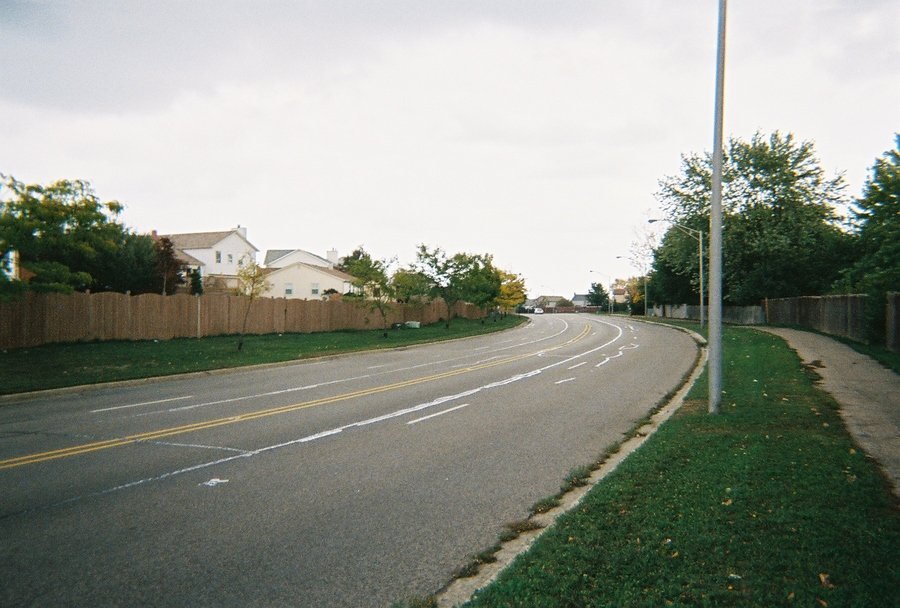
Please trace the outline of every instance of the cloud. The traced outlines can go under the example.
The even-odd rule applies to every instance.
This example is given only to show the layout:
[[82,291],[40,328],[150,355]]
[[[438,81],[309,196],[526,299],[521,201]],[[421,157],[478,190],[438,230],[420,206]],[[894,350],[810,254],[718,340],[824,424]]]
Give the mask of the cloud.
[[[101,196],[126,203],[125,222],[139,230],[194,231],[248,225],[252,242],[262,248],[301,247],[320,252],[364,245],[377,257],[409,259],[417,243],[465,251],[494,253],[498,263],[531,279],[528,286],[567,295],[597,279],[586,270],[607,268],[616,277],[636,272],[615,256],[628,256],[633,226],[645,223],[660,178],[680,171],[679,155],[711,148],[715,2],[523,2],[519,0],[272,2],[77,2],[17,2],[0,5],[0,72],[0,112],[5,118],[0,170],[30,182],[77,176],[91,181]],[[889,3],[795,2],[730,3],[725,132],[741,137],[777,129],[815,140],[825,166],[856,171],[857,189],[873,159],[892,145],[897,122],[897,8]]]

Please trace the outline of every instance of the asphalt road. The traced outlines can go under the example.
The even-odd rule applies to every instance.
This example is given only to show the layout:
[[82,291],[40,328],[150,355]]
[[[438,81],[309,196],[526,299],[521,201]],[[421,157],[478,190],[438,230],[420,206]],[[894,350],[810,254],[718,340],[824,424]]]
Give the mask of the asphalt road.
[[593,461],[674,387],[693,364],[697,347],[689,336],[674,329],[617,318],[583,315],[542,315],[523,327],[504,333],[434,345],[332,358],[286,366],[153,381],[135,386],[106,387],[0,405],[0,606],[387,606],[406,597],[434,593],[469,556],[493,544],[504,523],[523,518],[536,501],[556,492],[568,471]]

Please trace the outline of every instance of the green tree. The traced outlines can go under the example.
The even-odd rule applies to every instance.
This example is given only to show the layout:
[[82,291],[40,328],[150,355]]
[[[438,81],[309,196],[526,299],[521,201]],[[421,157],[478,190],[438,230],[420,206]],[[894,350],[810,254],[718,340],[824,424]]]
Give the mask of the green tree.
[[261,268],[256,262],[246,257],[239,260],[237,273],[238,281],[237,295],[247,296],[247,303],[243,319],[237,347],[238,351],[242,350],[246,328],[253,303],[271,288],[271,283],[265,278],[266,270]]
[[457,274],[455,278],[456,280],[459,299],[474,304],[483,311],[493,304],[501,292],[502,278],[500,271],[493,266],[492,256],[488,254],[474,255],[459,253],[453,257]]
[[431,292],[432,283],[429,278],[414,268],[409,268],[405,269],[398,269],[393,275],[391,279],[391,285],[395,296],[398,301],[406,304],[419,305],[423,305]]
[[609,295],[602,284],[594,282],[592,282],[588,293],[587,294],[587,302],[589,306],[606,307],[609,305]]
[[858,237],[858,261],[846,269],[837,286],[843,290],[867,293],[866,316],[868,338],[874,341],[883,341],[885,330],[885,297],[887,292],[900,290],[900,133],[895,137],[896,149],[886,151],[873,165],[871,175],[867,180],[862,197],[856,200],[853,215]]
[[[839,274],[850,249],[851,241],[841,229],[836,209],[847,203],[842,176],[828,178],[820,165],[811,142],[799,142],[790,134],[776,132],[767,137],[758,133],[748,142],[732,137],[723,160],[723,264],[724,300],[734,304],[755,304],[767,298],[825,294]],[[682,174],[661,180],[657,196],[672,222],[708,232],[712,157],[693,154],[682,158]],[[697,242],[671,228],[655,256],[654,269],[658,274],[665,267],[670,274],[681,275],[697,289],[698,278]]]
[[170,295],[175,293],[178,286],[182,285],[186,282],[185,273],[185,265],[182,261],[178,259],[173,242],[167,237],[162,237],[156,241],[157,272],[160,284],[160,293],[164,295]]
[[117,201],[101,203],[87,182],[79,180],[61,180],[46,186],[32,184],[28,185],[6,176],[1,176],[4,182],[0,188],[0,258],[13,249],[19,252],[21,266],[35,275],[30,282],[41,288],[64,291],[105,288],[103,270],[110,266],[108,258],[118,256],[128,231],[117,219],[123,208]]
[[393,286],[388,273],[390,261],[375,259],[360,246],[349,256],[344,261],[344,271],[353,277],[352,284],[362,292],[362,298],[358,300],[359,304],[364,306],[371,312],[378,312],[381,318],[384,337],[387,337],[387,313],[393,308],[392,303],[394,296]]
[[99,265],[92,289],[99,291],[131,292],[132,294],[159,293],[158,261],[156,245],[151,235],[142,235],[129,232],[124,237],[115,256],[105,256]]
[[483,255],[460,253],[450,256],[437,246],[433,251],[423,244],[418,247],[414,270],[427,278],[431,286],[432,295],[443,299],[447,307],[446,328],[450,327],[455,304],[460,301],[468,301],[483,308],[499,295],[500,281],[499,272],[492,266],[492,257],[487,254]]
[[204,289],[201,272],[199,268],[193,268],[188,272],[190,287],[190,293],[193,295],[203,295]]

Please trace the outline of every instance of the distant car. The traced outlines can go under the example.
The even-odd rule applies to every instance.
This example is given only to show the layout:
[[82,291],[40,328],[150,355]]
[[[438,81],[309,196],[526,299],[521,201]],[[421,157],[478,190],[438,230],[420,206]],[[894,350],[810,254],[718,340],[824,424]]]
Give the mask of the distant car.
[[543,314],[544,312],[543,308],[537,307],[535,308],[534,309],[534,314]]

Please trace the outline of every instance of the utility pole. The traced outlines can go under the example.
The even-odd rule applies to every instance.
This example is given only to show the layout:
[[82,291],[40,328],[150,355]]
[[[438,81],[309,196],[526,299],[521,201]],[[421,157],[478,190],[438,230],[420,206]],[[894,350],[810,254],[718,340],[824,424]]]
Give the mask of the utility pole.
[[723,261],[722,240],[722,201],[723,125],[724,93],[725,42],[727,0],[719,0],[717,57],[716,70],[712,190],[710,203],[709,298],[709,332],[708,390],[709,414],[719,414],[722,390],[723,347],[722,340],[722,265]]

